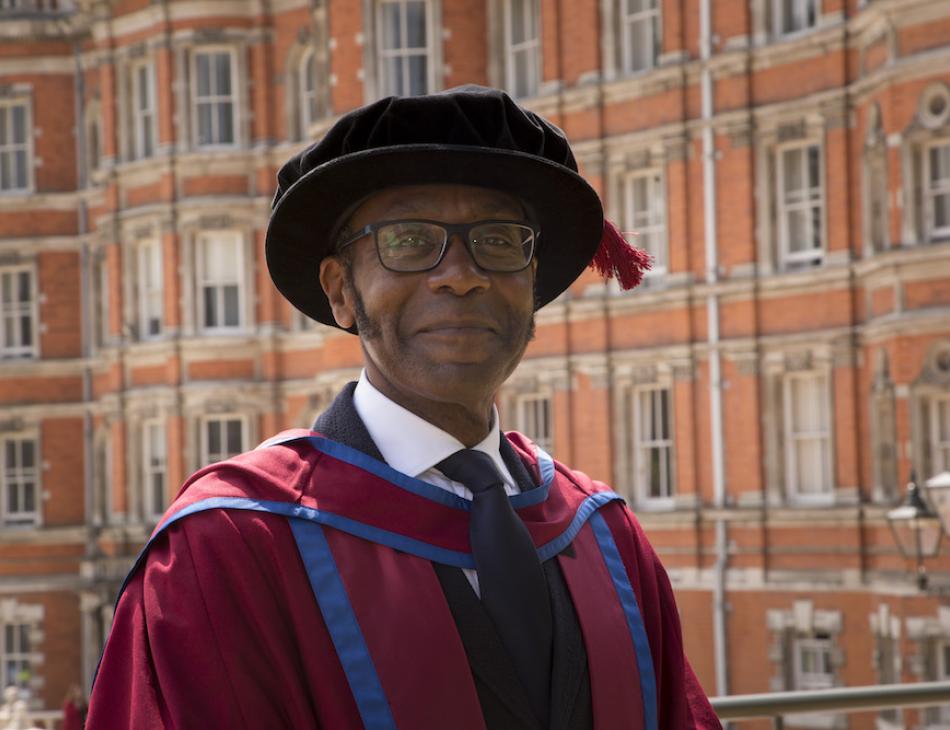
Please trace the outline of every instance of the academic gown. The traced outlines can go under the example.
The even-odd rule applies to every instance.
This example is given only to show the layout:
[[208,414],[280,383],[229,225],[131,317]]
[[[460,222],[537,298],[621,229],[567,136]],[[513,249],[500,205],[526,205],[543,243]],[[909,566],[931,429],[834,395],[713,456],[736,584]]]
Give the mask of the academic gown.
[[[317,432],[295,431],[270,440],[254,451],[202,469],[187,482],[154,533],[122,589],[93,690],[87,728],[398,728],[479,730],[531,726],[531,718],[517,716],[517,686],[511,719],[486,725],[485,678],[477,670],[479,647],[466,642],[457,622],[480,621],[478,604],[459,600],[463,568],[474,566],[468,544],[466,500],[397,472],[374,457]],[[684,656],[677,613],[666,574],[632,514],[607,487],[552,461],[522,436],[509,433],[503,449],[517,455],[536,487],[510,498],[534,540],[551,583],[551,564],[574,605],[582,639],[584,677],[573,685],[581,699],[587,690],[594,728],[720,728]],[[346,441],[348,428],[366,431],[361,423],[344,424],[335,435]],[[573,719],[552,715],[552,724],[574,729]]]

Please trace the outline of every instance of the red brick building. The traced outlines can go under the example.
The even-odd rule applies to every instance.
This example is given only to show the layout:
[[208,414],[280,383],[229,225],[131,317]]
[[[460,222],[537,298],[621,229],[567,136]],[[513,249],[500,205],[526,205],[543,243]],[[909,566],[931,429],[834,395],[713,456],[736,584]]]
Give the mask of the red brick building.
[[[178,485],[194,468],[243,450],[281,428],[307,425],[360,366],[356,339],[307,322],[275,293],[263,262],[263,239],[277,166],[346,111],[388,93],[416,93],[472,82],[503,86],[567,131],[585,176],[600,190],[609,214],[655,255],[656,268],[642,288],[626,294],[588,274],[538,316],[537,338],[500,398],[503,422],[527,432],[565,461],[613,484],[635,507],[675,582],[691,661],[711,695],[950,677],[950,605],[937,594],[950,586],[950,558],[931,562],[932,590],[919,592],[884,520],[913,467],[924,478],[950,468],[950,4],[935,0],[208,0],[0,0],[0,666],[0,685],[28,672],[40,706],[57,707],[70,682],[90,683],[119,581]],[[950,724],[950,709],[902,715],[908,726]],[[890,712],[877,720],[899,726],[901,715]],[[846,722],[811,718],[810,727]],[[871,714],[850,724],[872,728]]]

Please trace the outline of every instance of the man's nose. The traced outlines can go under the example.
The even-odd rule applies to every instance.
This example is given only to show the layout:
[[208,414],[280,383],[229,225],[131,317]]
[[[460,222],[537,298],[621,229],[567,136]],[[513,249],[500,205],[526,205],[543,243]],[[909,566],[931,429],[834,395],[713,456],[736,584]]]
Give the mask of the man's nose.
[[464,295],[473,290],[487,288],[490,284],[490,280],[485,272],[478,267],[469,251],[465,241],[459,234],[450,236],[445,254],[438,266],[429,273],[429,285],[434,290],[447,288],[457,295]]

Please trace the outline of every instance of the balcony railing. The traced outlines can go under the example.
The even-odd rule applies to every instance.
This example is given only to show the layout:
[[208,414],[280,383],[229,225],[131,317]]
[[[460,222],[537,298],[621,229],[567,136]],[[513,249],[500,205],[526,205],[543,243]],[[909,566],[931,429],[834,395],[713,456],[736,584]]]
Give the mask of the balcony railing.
[[775,728],[782,728],[786,715],[819,712],[830,714],[904,707],[923,707],[950,703],[950,681],[836,688],[828,690],[783,692],[716,697],[710,701],[722,721],[761,718],[771,718]]

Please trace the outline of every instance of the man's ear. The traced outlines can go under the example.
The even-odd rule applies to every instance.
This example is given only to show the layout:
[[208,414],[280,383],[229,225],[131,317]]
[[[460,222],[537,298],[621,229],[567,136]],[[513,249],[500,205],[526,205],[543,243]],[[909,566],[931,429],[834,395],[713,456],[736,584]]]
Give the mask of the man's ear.
[[345,329],[351,328],[355,323],[355,314],[346,285],[346,278],[345,265],[338,256],[333,255],[325,258],[320,262],[319,277],[320,284],[329,302],[335,320],[339,326]]

